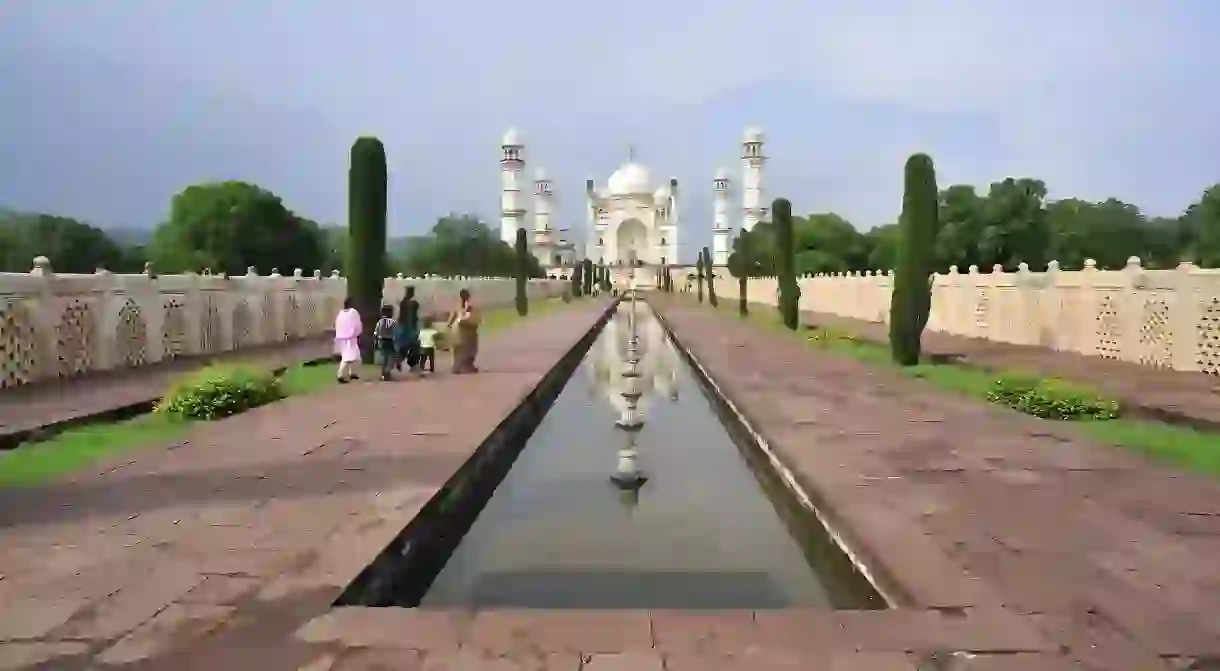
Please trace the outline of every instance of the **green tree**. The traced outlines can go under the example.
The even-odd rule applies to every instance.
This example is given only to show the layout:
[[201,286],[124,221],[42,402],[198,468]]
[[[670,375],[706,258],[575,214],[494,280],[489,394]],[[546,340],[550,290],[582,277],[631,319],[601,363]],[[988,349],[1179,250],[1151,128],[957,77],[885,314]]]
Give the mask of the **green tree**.
[[[472,214],[450,214],[439,219],[428,235],[411,237],[402,241],[401,248],[396,254],[395,265],[408,275],[475,276],[511,277],[516,276],[518,261],[514,247],[503,242],[498,234]],[[529,277],[544,277],[544,271],[531,253],[527,260]]]
[[1220,267],[1220,183],[1207,188],[1199,201],[1189,206],[1182,218],[1183,222],[1180,235],[1186,255],[1205,267],[1213,268]]
[[517,312],[520,316],[526,316],[528,312],[527,282],[531,268],[528,260],[531,256],[527,241],[527,234],[524,228],[519,228],[516,235],[515,248],[517,259],[517,264],[515,278],[515,304]]
[[593,272],[593,262],[589,259],[585,258],[583,262],[583,270],[582,274],[583,286],[583,291],[584,295],[592,295],[594,279]]
[[718,300],[715,291],[715,272],[709,248],[705,246],[702,249],[702,253],[708,290],[708,300],[710,305],[714,307],[718,306]]
[[795,278],[794,261],[794,235],[791,202],[780,197],[773,202],[772,211],[776,229],[776,244],[778,251],[776,259],[779,294],[778,307],[784,325],[791,330],[795,330],[799,323],[798,307],[799,303],[799,287]]
[[583,261],[578,260],[574,264],[573,270],[571,278],[572,284],[572,293],[573,297],[581,297],[583,294],[583,287],[584,285],[582,276],[584,267]]
[[371,332],[381,305],[386,266],[387,199],[388,183],[385,148],[379,139],[371,137],[359,137],[351,148],[349,175],[349,248],[351,266],[348,270],[348,295],[365,320],[366,334],[361,339],[361,349],[365,364],[373,361],[373,346]]
[[5,212],[0,214],[0,271],[25,273],[32,268],[34,257],[47,256],[55,273],[94,273],[99,267],[118,272],[129,271],[124,250],[101,229],[70,218],[44,214],[28,214]]
[[210,268],[214,272],[243,274],[250,265],[265,274],[276,268],[288,274],[295,268],[321,269],[325,255],[321,232],[316,223],[296,215],[285,206],[280,198],[267,190],[245,182],[227,181],[190,186],[172,198],[170,218],[156,228],[148,250],[150,258],[160,273],[176,273]]
[[931,158],[923,154],[915,154],[909,158],[905,166],[903,207],[900,222],[899,254],[891,299],[890,322],[891,353],[895,362],[904,367],[919,363],[922,333],[926,325],[931,306],[931,290],[930,277],[935,260],[938,219],[938,195],[934,168]]

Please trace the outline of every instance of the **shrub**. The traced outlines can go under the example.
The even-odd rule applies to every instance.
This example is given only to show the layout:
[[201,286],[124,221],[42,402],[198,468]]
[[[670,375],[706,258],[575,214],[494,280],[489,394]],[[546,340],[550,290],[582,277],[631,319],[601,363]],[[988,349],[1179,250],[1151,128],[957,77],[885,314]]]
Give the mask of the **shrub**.
[[1115,400],[1106,398],[1092,390],[1072,385],[1061,380],[1017,375],[1007,375],[996,379],[985,396],[989,402],[1010,407],[1026,414],[1045,419],[1068,420],[1106,420],[1118,418],[1121,411],[1120,404]]
[[156,412],[188,419],[213,420],[233,415],[281,399],[285,395],[279,379],[270,371],[246,366],[216,365],[208,367],[187,375],[177,382],[157,405]]

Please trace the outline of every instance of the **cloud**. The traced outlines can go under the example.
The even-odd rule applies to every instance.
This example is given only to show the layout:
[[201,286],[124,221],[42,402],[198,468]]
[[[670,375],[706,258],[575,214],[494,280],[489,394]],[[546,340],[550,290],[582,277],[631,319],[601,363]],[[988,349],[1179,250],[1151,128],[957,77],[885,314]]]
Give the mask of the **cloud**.
[[[358,133],[378,134],[390,150],[395,230],[418,230],[449,209],[475,209],[491,220],[497,215],[497,138],[511,124],[526,132],[531,166],[546,165],[560,194],[559,221],[578,229],[584,178],[607,178],[633,141],[656,175],[682,179],[688,251],[707,243],[711,214],[710,177],[717,166],[736,170],[741,129],[755,123],[768,131],[770,195],[786,194],[803,209],[837,209],[861,226],[891,222],[899,205],[901,163],[912,150],[933,154],[941,181],[984,184],[1011,174],[1045,178],[1055,196],[1122,197],[1157,213],[1175,214],[1219,176],[1220,118],[1214,115],[1220,54],[1212,45],[1220,20],[1220,6],[1206,0],[1021,0],[825,0],[821,1],[629,0],[600,5],[544,0],[529,3],[373,1],[361,3],[214,0],[9,3],[0,26],[0,60],[25,65],[17,97],[46,101],[52,89],[97,112],[77,128],[37,128],[44,113],[16,110],[27,127],[17,139],[0,127],[0,141],[21,151],[0,153],[0,202],[60,207],[79,214],[100,208],[113,220],[153,221],[168,201],[165,181],[213,178],[220,165],[270,186],[319,219],[342,221],[345,149]],[[69,136],[90,172],[69,165],[57,171],[24,171],[31,157],[61,146]],[[207,128],[215,146],[177,140],[166,130],[174,124]],[[129,176],[93,187],[100,166],[122,162]],[[135,143],[137,131],[118,123],[135,115],[152,142]],[[192,100],[192,107],[166,117],[174,99]],[[138,151],[121,151],[116,137],[130,136]],[[68,74],[93,73],[89,88]]]

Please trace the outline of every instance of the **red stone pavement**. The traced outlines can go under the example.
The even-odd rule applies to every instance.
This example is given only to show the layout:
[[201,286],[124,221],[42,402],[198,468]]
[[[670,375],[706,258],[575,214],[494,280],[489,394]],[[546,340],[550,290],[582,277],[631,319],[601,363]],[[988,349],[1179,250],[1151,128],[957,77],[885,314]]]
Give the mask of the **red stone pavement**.
[[286,367],[301,362],[328,356],[333,352],[333,340],[328,337],[246,348],[211,356],[192,356],[135,368],[98,372],[85,377],[38,383],[0,391],[0,439],[51,425],[97,416],[129,406],[158,400],[174,380],[185,372],[219,362],[256,364],[270,369]]
[[[908,609],[932,608],[962,616],[967,623],[977,615],[1004,623],[999,632],[1026,631],[1044,654],[1064,650],[1056,664],[1071,661],[1089,669],[1165,669],[1193,658],[1220,657],[1220,573],[1215,569],[1220,545],[1220,482],[1147,461],[1119,449],[1088,442],[1068,424],[1049,422],[939,391],[921,381],[805,345],[800,340],[682,300],[662,300],[661,310],[678,336],[811,493],[867,564]],[[1016,665],[1013,657],[996,656],[994,668],[1056,668],[1047,660]]]
[[[1088,385],[1120,401],[1133,413],[1201,428],[1220,429],[1220,378],[1200,373],[1153,368],[1135,363],[1033,346],[1017,345],[930,331],[924,333],[922,341],[926,354],[949,358],[961,364],[991,371],[1020,370],[1043,376],[1054,376]],[[803,323],[821,326],[876,342],[888,342],[888,328],[886,324],[822,313],[802,312]]]
[[0,491],[0,670],[40,664],[53,669],[97,668],[131,662],[135,668],[292,670],[316,657],[315,645],[295,641],[289,634],[311,617],[325,612],[343,588],[390,541],[556,362],[591,327],[605,303],[588,302],[528,320],[489,339],[480,355],[481,374],[379,382],[365,381],[266,406],[227,420],[198,426],[183,442],[115,458],[61,482],[35,489]]
[[827,669],[841,671],[1147,669],[1218,651],[1215,584],[1206,559],[1220,513],[1220,497],[1212,483],[1146,467],[1123,453],[1082,443],[1036,421],[927,390],[912,381],[820,354],[792,340],[686,304],[663,309],[675,330],[761,430],[904,607],[887,611],[466,611],[329,607],[345,585],[388,543],[595,318],[595,305],[588,303],[529,321],[487,342],[480,375],[391,383],[360,383],[262,408],[197,430],[186,442],[104,465],[69,482],[32,492],[0,492],[0,669],[35,665],[68,671],[88,668],[346,671],[356,669],[631,671]]

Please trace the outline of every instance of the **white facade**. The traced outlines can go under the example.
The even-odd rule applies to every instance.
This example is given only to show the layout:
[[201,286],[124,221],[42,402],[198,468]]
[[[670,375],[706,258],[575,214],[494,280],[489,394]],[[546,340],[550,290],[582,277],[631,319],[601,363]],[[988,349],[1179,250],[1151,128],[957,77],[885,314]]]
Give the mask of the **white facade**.
[[749,232],[759,221],[765,221],[768,210],[765,204],[765,197],[763,187],[763,171],[766,159],[763,153],[764,136],[760,129],[751,127],[744,132],[742,145],[743,179],[743,218],[742,229]]
[[727,171],[722,169],[717,172],[713,180],[714,192],[714,210],[712,260],[714,266],[727,266],[730,252],[730,240],[732,233],[732,227],[729,221],[730,180]]
[[511,245],[515,244],[516,231],[524,226],[526,212],[524,199],[521,193],[522,174],[525,167],[524,147],[517,129],[509,129],[502,138],[501,174],[502,180],[500,233],[503,241]]
[[587,219],[591,234],[587,243],[588,257],[595,262],[615,266],[672,264],[678,261],[678,226],[677,179],[671,179],[654,189],[649,169],[630,160],[613,173],[603,188],[595,189],[593,179],[586,182]]
[[[554,184],[540,168],[536,173],[533,182],[534,225],[529,241],[531,251],[546,270],[570,267],[581,257],[613,267],[637,265],[680,265],[678,180],[670,179],[655,184],[649,170],[629,157],[628,161],[617,169],[600,189],[592,178],[586,181],[585,196],[586,221],[581,254],[577,254],[577,244],[566,238],[567,228],[557,228],[551,216],[556,213]],[[502,138],[501,238],[508,244],[514,244],[517,230],[525,227],[526,203],[524,190],[525,148],[518,131],[511,129]],[[766,221],[769,213],[765,203],[763,174],[766,158],[763,153],[764,133],[753,127],[745,131],[742,142],[742,230],[749,231],[760,221]],[[715,266],[726,266],[732,249],[733,223],[730,216],[731,180],[725,170],[718,170],[714,178],[714,219],[712,223],[712,261]]]

